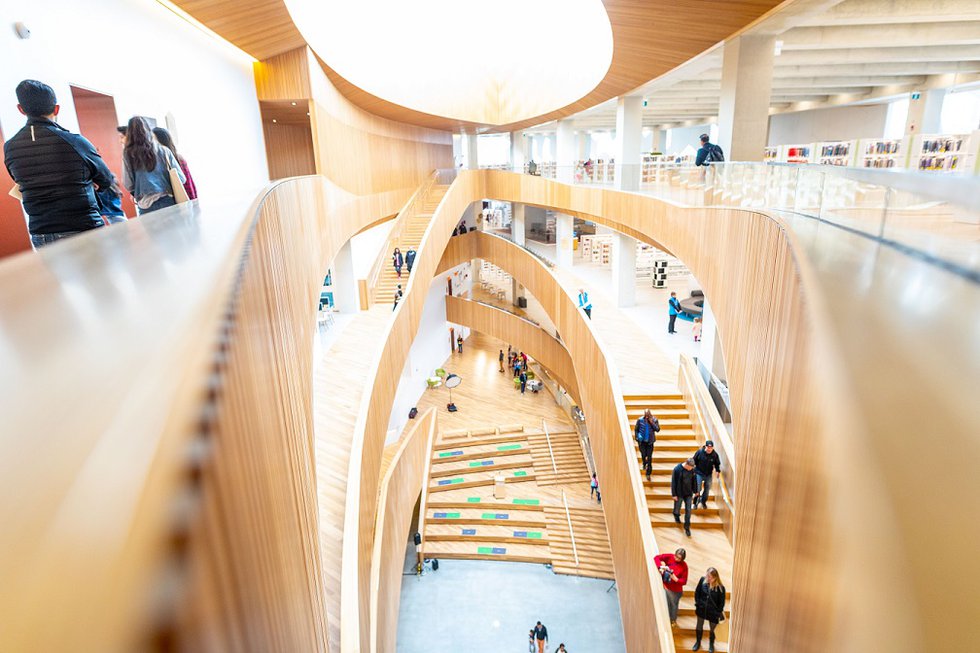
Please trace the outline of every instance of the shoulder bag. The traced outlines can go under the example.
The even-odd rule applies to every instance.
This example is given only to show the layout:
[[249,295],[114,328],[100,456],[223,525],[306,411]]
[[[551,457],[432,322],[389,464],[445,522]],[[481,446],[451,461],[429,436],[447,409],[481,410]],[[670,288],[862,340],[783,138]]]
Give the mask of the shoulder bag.
[[170,160],[166,153],[161,150],[160,153],[163,157],[168,169],[170,182],[175,202],[178,204],[190,201],[189,197],[183,185],[180,180],[179,171],[171,165]]

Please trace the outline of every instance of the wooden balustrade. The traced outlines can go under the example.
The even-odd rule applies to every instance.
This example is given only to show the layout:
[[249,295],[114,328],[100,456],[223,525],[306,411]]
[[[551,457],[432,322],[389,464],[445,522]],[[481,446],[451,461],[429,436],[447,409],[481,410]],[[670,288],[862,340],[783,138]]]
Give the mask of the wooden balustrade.
[[[438,425],[436,412],[433,408],[418,416],[408,433],[403,436],[394,457],[381,480],[375,530],[374,549],[371,562],[371,653],[395,653],[396,640],[405,551],[412,525],[413,508],[418,501],[427,478],[426,474]],[[420,514],[425,514],[424,503]]]
[[502,341],[512,343],[520,343],[520,349],[529,353],[577,402],[579,397],[578,384],[571,358],[563,345],[537,325],[505,310],[486,304],[453,296],[446,296],[446,321],[462,325]]
[[722,480],[716,493],[720,496],[719,513],[727,536],[734,546],[735,539],[734,526],[734,495],[731,490],[735,488],[737,461],[733,440],[720,416],[693,360],[685,354],[681,353],[679,358],[678,379],[678,388],[682,394],[696,434],[702,445],[707,439],[713,442],[722,464]]

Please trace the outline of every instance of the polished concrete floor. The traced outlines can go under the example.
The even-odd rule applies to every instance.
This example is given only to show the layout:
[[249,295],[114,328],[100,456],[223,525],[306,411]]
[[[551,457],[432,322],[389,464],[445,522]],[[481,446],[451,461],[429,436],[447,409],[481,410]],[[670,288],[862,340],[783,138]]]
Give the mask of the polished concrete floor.
[[[621,653],[625,649],[617,590],[608,591],[611,581],[557,575],[543,565],[507,562],[444,560],[437,572],[427,571],[423,577],[403,575],[397,644],[397,653],[522,653],[528,650],[528,632],[539,619],[549,630],[549,651],[554,652],[562,642],[569,653]],[[411,545],[405,566],[410,569],[415,553]]]

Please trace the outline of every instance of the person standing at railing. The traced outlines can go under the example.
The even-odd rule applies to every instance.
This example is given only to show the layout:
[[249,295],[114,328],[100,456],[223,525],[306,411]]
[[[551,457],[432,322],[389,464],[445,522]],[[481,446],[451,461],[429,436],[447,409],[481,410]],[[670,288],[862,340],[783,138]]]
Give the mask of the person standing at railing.
[[580,289],[578,297],[578,304],[580,308],[584,311],[589,319],[591,319],[592,304],[589,298],[588,294],[584,289]]
[[113,176],[92,143],[79,134],[73,134],[57,124],[56,119],[60,110],[54,90],[40,81],[24,80],[16,86],[17,108],[27,119],[26,125],[4,144],[5,165],[18,190],[26,213],[32,246],[36,249],[61,239],[104,226],[96,196],[96,189],[109,189],[113,183]]
[[[693,504],[693,508],[697,509],[699,501],[702,507],[706,508],[714,473],[720,474],[720,458],[718,453],[714,450],[713,441],[709,440],[694,454],[693,459],[695,465],[696,481],[695,496]],[[698,495],[703,486],[703,492]]]
[[675,328],[676,318],[682,311],[680,303],[676,296],[676,292],[671,292],[668,302],[669,308],[669,316],[668,333],[672,334],[676,333]]
[[710,138],[708,134],[702,134],[700,137],[701,146],[697,153],[695,163],[696,166],[707,166],[713,163],[725,161],[723,150],[719,145],[710,143]]
[[537,175],[537,165],[533,159],[528,162],[527,166],[528,174],[531,175]]
[[463,354],[463,346],[464,340],[461,334],[457,336],[457,349],[459,354]]
[[401,277],[401,268],[403,267],[404,261],[403,256],[398,247],[397,246],[394,250],[392,257],[393,262],[393,266],[399,279]]
[[679,604],[688,576],[688,566],[686,562],[686,549],[678,548],[674,554],[661,554],[655,557],[654,561],[659,570],[666,594],[669,616],[672,628],[676,626]]

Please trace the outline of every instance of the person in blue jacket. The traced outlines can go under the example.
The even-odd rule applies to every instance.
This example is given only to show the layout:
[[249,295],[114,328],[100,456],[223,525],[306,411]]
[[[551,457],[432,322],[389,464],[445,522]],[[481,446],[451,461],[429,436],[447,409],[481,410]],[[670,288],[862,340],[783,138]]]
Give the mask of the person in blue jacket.
[[581,309],[583,309],[587,316],[591,319],[592,304],[589,298],[588,294],[584,289],[580,289],[578,297],[578,304]]
[[652,467],[652,457],[654,446],[656,439],[656,433],[660,431],[660,427],[658,419],[652,415],[651,410],[646,409],[642,417],[637,420],[634,430],[634,436],[638,443],[641,454],[642,465],[645,472],[647,481],[651,481]]
[[676,296],[676,292],[671,292],[669,302],[669,315],[668,334],[676,334],[675,327],[676,318],[682,311],[680,303]]

